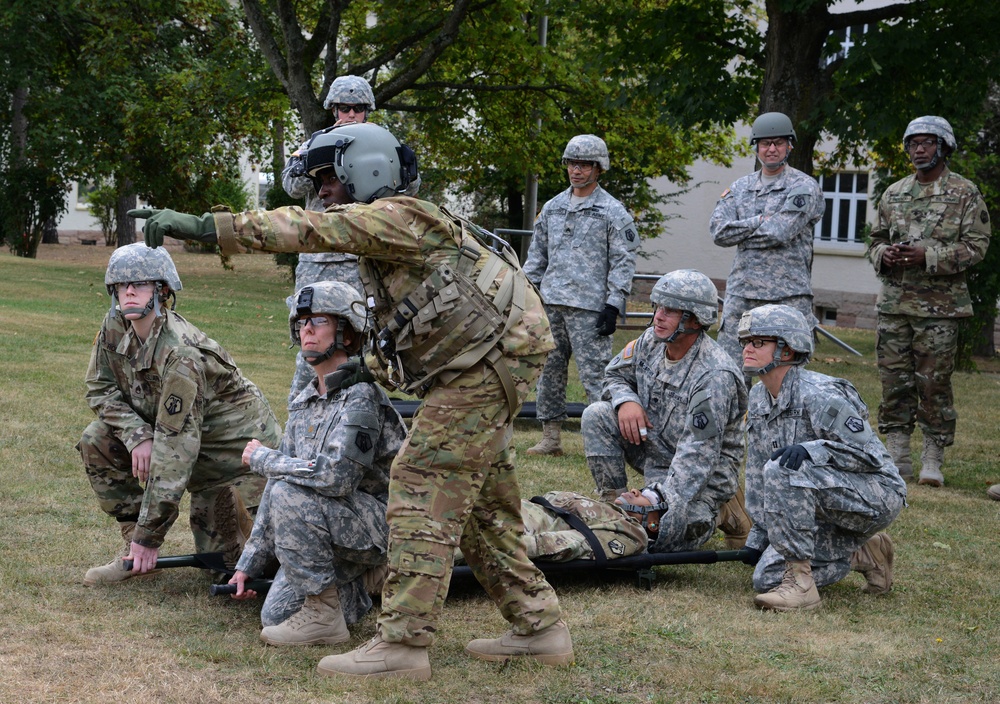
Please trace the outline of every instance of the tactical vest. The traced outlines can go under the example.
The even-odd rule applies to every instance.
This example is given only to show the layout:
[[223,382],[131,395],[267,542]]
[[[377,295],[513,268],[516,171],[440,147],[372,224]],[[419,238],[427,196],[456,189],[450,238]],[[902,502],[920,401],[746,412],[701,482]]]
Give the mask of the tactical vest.
[[[372,333],[371,346],[393,387],[422,398],[437,379],[447,383],[482,360],[488,363],[500,377],[512,417],[517,407],[516,387],[498,346],[499,341],[520,319],[524,311],[527,280],[514,253],[506,242],[495,238],[493,247],[485,239],[493,235],[441,207],[442,212],[461,227],[458,262],[454,265],[443,263],[398,303],[392,302],[378,273],[377,263],[361,257],[359,266],[362,282],[374,301],[373,315],[377,324]],[[493,294],[488,294],[495,280],[505,267],[510,269]]]

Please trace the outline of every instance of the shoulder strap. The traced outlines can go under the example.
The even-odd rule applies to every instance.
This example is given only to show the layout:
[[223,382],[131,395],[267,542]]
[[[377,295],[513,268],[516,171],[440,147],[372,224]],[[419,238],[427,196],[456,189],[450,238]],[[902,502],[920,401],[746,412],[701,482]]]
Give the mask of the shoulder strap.
[[589,526],[578,516],[563,508],[554,506],[542,496],[535,496],[530,499],[531,502],[541,506],[553,512],[568,523],[572,528],[582,534],[592,548],[596,565],[603,566],[608,561],[603,546]]

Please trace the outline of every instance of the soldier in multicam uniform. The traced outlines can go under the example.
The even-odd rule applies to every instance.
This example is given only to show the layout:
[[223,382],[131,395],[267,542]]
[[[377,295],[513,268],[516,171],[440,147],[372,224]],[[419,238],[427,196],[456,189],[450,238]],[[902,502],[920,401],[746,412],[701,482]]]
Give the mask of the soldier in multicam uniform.
[[913,476],[910,441],[915,424],[919,424],[924,434],[919,483],[939,488],[943,483],[942,463],[945,446],[953,445],[956,421],[951,380],[956,355],[959,319],[974,314],[966,280],[965,270],[984,259],[991,232],[990,217],[978,188],[970,181],[949,171],[946,162],[957,146],[951,125],[939,116],[922,116],[908,123],[902,142],[917,172],[889,186],[881,198],[867,253],[882,283],[877,305],[878,319],[877,357],[883,392],[878,417],[879,430],[887,435],[887,445],[904,479]]
[[635,224],[625,207],[598,185],[599,176],[611,167],[605,141],[592,134],[574,136],[566,146],[562,159],[567,168],[570,187],[545,204],[536,220],[524,270],[529,280],[540,290],[557,348],[548,357],[537,387],[537,416],[543,423],[543,439],[526,452],[538,455],[561,455],[561,426],[566,417],[566,392],[569,357],[574,354],[580,378],[590,404],[600,400],[602,374],[612,355],[613,334],[616,329],[618,316],[624,313],[631,286],[639,240]]
[[[153,570],[163,540],[177,517],[182,494],[187,490],[191,495],[190,522],[197,553],[224,552],[228,565],[236,562],[251,525],[246,506],[257,507],[264,481],[242,466],[241,452],[251,438],[277,444],[281,430],[268,404],[255,385],[244,377],[227,351],[164,304],[182,288],[176,268],[166,250],[149,248],[140,243],[117,248],[109,260],[105,280],[112,304],[95,341],[86,378],[88,404],[98,416],[86,429],[78,446],[101,509],[117,520],[126,548],[109,564],[87,570],[84,585],[114,584]],[[125,559],[133,559],[132,571],[124,569]]]
[[790,119],[782,113],[761,114],[753,123],[750,143],[761,165],[760,170],[738,180],[722,193],[711,218],[709,228],[716,245],[723,247],[737,246],[737,250],[726,286],[723,317],[717,340],[739,366],[743,360],[736,333],[742,313],[754,307],[770,303],[781,303],[798,309],[808,321],[814,323],[811,272],[813,256],[813,227],[824,215],[825,201],[816,179],[786,164],[796,138]]
[[765,305],[743,314],[738,335],[744,346],[744,373],[759,375],[762,382],[751,389],[747,419],[746,504],[754,523],[745,547],[747,564],[755,565],[753,584],[758,593],[754,602],[763,609],[783,611],[815,609],[821,602],[817,588],[842,580],[852,569],[866,576],[865,592],[882,595],[892,589],[893,543],[884,530],[905,506],[906,486],[882,443],[869,425],[867,407],[849,381],[801,369],[813,352],[813,328],[799,311],[784,305]]
[[[367,121],[369,116],[376,108],[374,95],[368,81],[359,76],[343,75],[334,79],[324,102],[324,108],[333,112],[335,126]],[[332,280],[343,282],[361,291],[362,285],[358,272],[356,255],[337,252],[304,252],[299,254],[295,274],[295,287],[300,288],[319,281]],[[306,156],[311,142],[319,135],[331,131],[331,127],[312,134],[289,158],[281,175],[283,188],[290,197],[305,199],[305,208],[312,211],[324,211],[328,205],[320,198],[314,180],[305,173]],[[302,390],[314,377],[314,372],[299,353],[296,358],[296,370],[291,384],[288,403],[292,403]]]
[[400,143],[381,126],[349,125],[315,141],[309,152],[308,172],[322,179],[322,189],[336,189],[346,204],[317,214],[294,207],[265,212],[188,215],[171,211],[133,211],[135,216],[149,218],[144,229],[148,244],[158,245],[165,235],[219,243],[224,252],[287,251],[334,249],[359,254],[367,294],[375,300],[376,344],[365,360],[346,364],[362,380],[370,368],[384,382],[424,398],[405,443],[391,466],[389,497],[389,565],[376,636],[360,649],[321,660],[321,674],[428,679],[431,673],[427,654],[448,589],[454,548],[460,545],[476,576],[513,627],[503,638],[473,640],[465,652],[487,661],[527,656],[551,665],[573,662],[572,642],[553,589],[523,552],[519,489],[511,451],[512,423],[553,345],[543,307],[508,246],[477,240],[478,228],[429,203],[401,195],[415,169],[407,168]]
[[406,427],[384,391],[373,383],[360,383],[341,390],[337,367],[359,352],[367,325],[366,308],[362,295],[345,283],[329,281],[304,286],[291,298],[289,324],[292,339],[315,370],[314,380],[294,400],[279,450],[270,449],[255,440],[247,445],[242,458],[254,472],[268,478],[255,523],[230,583],[237,585],[236,599],[256,597],[256,592],[244,589],[247,578],[262,576],[275,558],[280,566],[263,606],[261,639],[268,644],[292,646],[341,643],[350,639],[347,624],[359,621],[372,607],[364,577],[384,573],[388,535],[386,517],[390,463],[405,439]]
[[[621,497],[626,504],[651,506],[653,511],[662,512],[655,543],[650,546],[651,553],[694,549],[704,544],[713,534],[721,508],[737,494],[740,465],[743,457],[742,421],[747,405],[747,394],[739,368],[705,332],[717,319],[717,289],[708,277],[694,270],[676,270],[659,278],[649,297],[656,308],[652,326],[637,339],[629,342],[607,367],[604,383],[604,400],[586,407],[581,421],[587,462],[602,500],[612,502]],[[626,461],[645,477],[645,489],[627,493]]]
[[[646,552],[649,537],[638,517],[631,516],[621,507],[598,501],[570,491],[551,491],[532,500],[521,500],[521,512],[524,524],[523,544],[529,559],[547,562],[560,562],[595,559],[593,545],[579,528],[580,523],[601,546],[606,559],[610,560]],[[465,561],[459,552],[456,559]]]

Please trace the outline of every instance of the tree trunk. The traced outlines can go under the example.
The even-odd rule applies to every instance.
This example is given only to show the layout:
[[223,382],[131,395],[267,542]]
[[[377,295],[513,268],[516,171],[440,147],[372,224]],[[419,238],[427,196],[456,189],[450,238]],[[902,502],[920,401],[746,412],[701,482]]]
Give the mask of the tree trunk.
[[787,3],[782,0],[766,0],[768,23],[765,38],[765,54],[767,62],[759,106],[759,112],[782,112],[791,119],[797,135],[796,144],[788,163],[810,175],[813,170],[813,151],[819,137],[818,121],[812,122],[809,117],[819,114],[820,103],[833,92],[832,80],[821,65],[821,59],[830,29],[830,17],[825,0],[813,0],[801,10],[786,10]]
[[118,196],[116,203],[115,219],[116,223],[117,243],[118,247],[134,243],[136,236],[136,220],[128,215],[127,211],[137,207],[137,199],[131,179],[127,177],[123,177],[116,183]]
[[42,243],[47,244],[59,244],[58,228],[57,227],[56,218],[52,217],[47,218],[43,226]]

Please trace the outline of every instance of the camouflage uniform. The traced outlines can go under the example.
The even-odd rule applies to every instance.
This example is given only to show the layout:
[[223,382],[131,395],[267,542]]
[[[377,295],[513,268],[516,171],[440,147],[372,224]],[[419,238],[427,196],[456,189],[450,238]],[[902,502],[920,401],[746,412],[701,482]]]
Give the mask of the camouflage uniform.
[[[563,491],[551,491],[542,496],[554,507],[567,511],[583,521],[603,548],[605,555],[608,560],[646,552],[647,540],[645,529],[618,506],[598,501],[573,492]],[[525,549],[529,559],[550,562],[564,562],[581,559],[594,560],[593,548],[584,535],[573,527],[557,513],[543,506],[528,500],[521,500],[521,511],[525,531],[523,539]],[[457,561],[465,561],[460,552],[456,556]]]
[[389,530],[385,519],[390,464],[405,439],[405,425],[383,390],[373,384],[359,384],[320,396],[315,379],[291,405],[289,419],[279,450],[260,447],[251,455],[250,468],[267,480],[254,528],[236,568],[253,577],[262,575],[273,558],[282,565],[262,607],[261,619],[264,626],[280,624],[300,609],[306,595],[320,593],[337,584],[346,623],[356,623],[371,607],[371,601],[362,584],[361,575],[372,567],[384,564]]
[[[79,444],[87,473],[102,510],[120,521],[138,520],[132,540],[139,545],[158,549],[178,514],[178,507],[185,489],[191,494],[191,527],[197,552],[231,552],[235,546],[221,544],[214,511],[216,495],[231,485],[237,488],[247,506],[257,506],[265,482],[242,465],[242,450],[253,437],[274,446],[280,439],[280,428],[271,409],[255,385],[244,377],[227,351],[172,310],[156,318],[146,342],[140,342],[122,316],[108,313],[95,341],[86,378],[87,401],[99,418],[87,427]],[[149,479],[145,489],[132,474],[131,451],[143,441],[153,440]]]
[[[516,386],[516,409],[510,410],[498,373],[486,362],[478,362],[446,382],[437,378],[427,391],[408,437],[392,465],[389,494],[389,572],[383,594],[379,626],[382,640],[417,646],[430,645],[448,588],[454,549],[459,543],[476,575],[518,634],[527,635],[557,623],[561,614],[555,593],[523,552],[519,489],[511,449],[512,419],[539,374],[545,355],[553,347],[543,307],[534,291],[527,286],[524,314],[496,344]],[[462,229],[458,222],[428,202],[402,196],[330,208],[320,215],[297,207],[237,214],[217,213],[214,221],[223,252],[339,250],[360,255],[394,305],[410,294],[444,262],[457,267]],[[506,277],[520,275],[504,265],[494,279],[490,295]],[[477,265],[477,271],[491,255],[484,251]],[[375,370],[385,379],[386,369]]]
[[[658,537],[650,552],[665,552],[696,549],[712,537],[720,507],[735,495],[743,453],[742,422],[747,405],[747,394],[739,370],[715,341],[703,334],[677,363],[667,361],[665,344],[657,340],[651,328],[625,346],[607,368],[604,383],[604,400],[585,408],[581,425],[587,458],[607,458],[616,468],[614,476],[593,476],[599,491],[627,487],[625,461],[643,474],[646,486],[657,490],[670,506],[662,517]],[[653,424],[645,441],[639,446],[628,443],[619,430],[617,409],[628,400],[640,404]],[[596,468],[607,463],[600,462],[590,465]]]
[[[850,382],[792,366],[784,377],[777,400],[772,399],[763,382],[751,388],[747,420],[746,507],[754,522],[745,546],[764,552],[753,574],[754,589],[760,592],[767,592],[782,582],[786,560],[810,560],[817,587],[840,581],[851,570],[851,554],[893,521],[905,504],[906,488],[885,448],[868,423],[868,409]],[[769,458],[776,450],[799,443],[809,455],[795,471]]]
[[711,217],[709,228],[716,245],[724,247],[738,246],[726,287],[722,319],[717,340],[738,365],[742,365],[742,349],[736,336],[742,312],[769,303],[781,303],[798,309],[811,325],[815,324],[812,301],[811,272],[813,253],[813,226],[824,216],[825,200],[816,180],[803,172],[786,165],[774,181],[765,184],[760,171],[741,178],[722,194]]
[[[878,362],[883,391],[878,418],[880,432],[900,431],[910,435],[916,423],[942,447],[953,444],[957,414],[954,409],[951,379],[957,346],[958,320],[974,313],[965,278],[965,270],[984,259],[991,231],[989,215],[977,186],[945,168],[939,178],[923,188],[913,174],[889,186],[880,201],[868,253],[882,284],[878,299]],[[905,242],[926,248],[924,268],[909,267],[883,271],[882,256],[889,246]]]
[[540,290],[557,348],[546,362],[537,390],[537,417],[543,421],[560,421],[566,419],[566,394],[567,372],[570,355],[575,355],[581,381],[591,404],[600,398],[602,372],[612,356],[613,337],[597,335],[596,325],[599,315],[609,304],[624,313],[631,286],[639,240],[634,222],[624,206],[599,186],[580,203],[573,203],[572,187],[544,204],[534,226],[534,231],[524,269],[528,279]]

